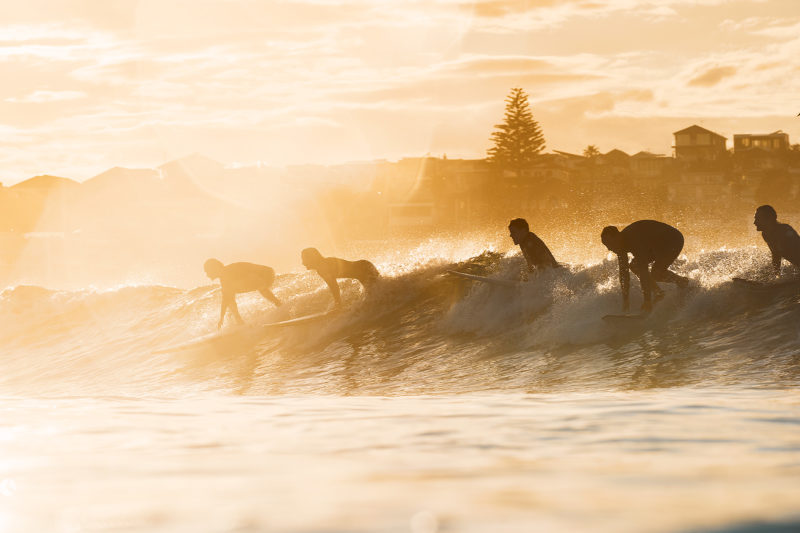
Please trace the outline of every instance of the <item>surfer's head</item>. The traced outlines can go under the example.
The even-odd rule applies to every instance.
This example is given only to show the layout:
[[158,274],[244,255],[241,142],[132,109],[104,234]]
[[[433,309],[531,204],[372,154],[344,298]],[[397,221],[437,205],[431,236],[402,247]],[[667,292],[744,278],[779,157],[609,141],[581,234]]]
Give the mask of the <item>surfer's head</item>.
[[315,248],[306,248],[301,251],[301,256],[302,264],[308,269],[316,269],[322,263],[323,257],[319,251]]
[[601,233],[601,242],[611,251],[617,253],[622,253],[622,237],[620,232],[616,226],[606,226]]
[[763,205],[758,207],[755,213],[754,223],[758,231],[762,231],[777,222],[777,214],[774,208],[769,205]]
[[212,280],[221,277],[224,266],[219,260],[213,258],[207,260],[204,264],[204,270],[207,276]]
[[517,245],[521,243],[525,235],[527,235],[530,231],[528,222],[522,218],[517,218],[510,221],[508,228],[513,242]]

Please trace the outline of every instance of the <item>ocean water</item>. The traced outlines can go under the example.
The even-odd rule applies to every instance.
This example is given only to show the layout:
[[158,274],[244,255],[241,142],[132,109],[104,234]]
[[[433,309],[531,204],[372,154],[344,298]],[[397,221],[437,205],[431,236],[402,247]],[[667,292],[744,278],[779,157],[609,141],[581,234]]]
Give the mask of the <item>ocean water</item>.
[[[218,287],[137,286],[61,291],[32,286],[9,287],[0,296],[0,532],[518,532],[541,531],[679,532],[796,531],[800,529],[800,300],[798,292],[754,293],[731,284],[731,276],[754,276],[761,257],[747,249],[713,251],[679,259],[675,269],[693,279],[693,290],[682,294],[670,287],[649,320],[610,325],[600,318],[619,309],[616,262],[572,266],[510,289],[463,281],[444,274],[449,269],[508,278],[519,276],[520,258],[488,253],[455,263],[418,257],[378,265],[388,279],[367,297],[355,283],[343,282],[346,310],[322,321],[278,330],[229,327],[226,336],[184,349],[173,349],[215,331],[220,296]],[[323,284],[306,272],[279,276],[274,292],[288,304],[277,310],[257,295],[240,295],[240,312],[251,326],[322,311],[331,303]]]

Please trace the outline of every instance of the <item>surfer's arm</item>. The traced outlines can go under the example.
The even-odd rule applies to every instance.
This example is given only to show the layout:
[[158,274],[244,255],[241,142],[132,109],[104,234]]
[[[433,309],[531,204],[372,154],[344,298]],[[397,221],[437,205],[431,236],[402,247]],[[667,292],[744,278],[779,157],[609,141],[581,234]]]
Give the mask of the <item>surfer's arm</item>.
[[217,325],[218,329],[221,328],[224,322],[225,315],[228,305],[228,299],[227,294],[223,293],[221,301],[220,317]]
[[629,299],[630,277],[628,258],[627,254],[618,254],[619,273],[619,277],[623,301],[623,311],[629,311]]
[[220,319],[218,323],[218,328],[221,328],[224,322],[225,314],[227,309],[230,308],[231,312],[237,323],[242,324],[243,321],[239,313],[235,297],[235,293],[229,293],[223,292],[222,302],[221,306]]
[[780,255],[773,252],[772,257],[773,268],[775,273],[776,277],[780,277],[781,275],[781,263],[782,259]]
[[769,238],[765,237],[764,239],[770,251],[771,255],[773,270],[776,277],[781,277],[781,266],[782,256],[779,252],[777,248],[773,244],[773,238],[772,236]]
[[527,273],[534,271],[534,264],[532,258],[532,252],[531,248],[528,243],[523,242],[519,244],[519,246],[525,261],[525,269],[522,274],[524,279],[522,280],[527,281]]
[[337,281],[335,277],[327,277],[323,278],[328,286],[330,291],[332,295],[336,306],[341,306],[341,302],[340,289]]
[[770,245],[770,249],[772,257],[772,263],[774,272],[777,278],[781,276],[781,268],[782,256],[775,250]]

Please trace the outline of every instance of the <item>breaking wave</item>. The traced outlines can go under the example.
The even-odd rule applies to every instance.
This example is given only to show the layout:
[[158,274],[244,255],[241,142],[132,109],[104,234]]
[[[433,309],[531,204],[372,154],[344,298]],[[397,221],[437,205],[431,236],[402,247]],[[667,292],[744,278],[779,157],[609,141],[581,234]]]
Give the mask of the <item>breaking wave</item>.
[[[616,261],[572,266],[537,277],[514,288],[477,283],[446,275],[448,269],[507,279],[520,278],[521,257],[488,252],[461,262],[413,259],[405,265],[379,265],[388,278],[374,293],[365,297],[357,283],[342,282],[346,310],[318,322],[268,331],[245,327],[219,339],[181,350],[162,351],[214,332],[219,306],[219,287],[205,286],[189,290],[158,286],[128,286],[110,290],[57,291],[31,286],[10,287],[0,294],[0,384],[6,394],[79,395],[181,395],[213,392],[247,394],[427,394],[506,390],[528,392],[619,390],[714,384],[780,387],[794,384],[800,375],[800,308],[796,291],[765,294],[747,291],[729,282],[732,276],[756,276],[761,256],[751,249],[713,251],[679,259],[674,268],[692,279],[693,288],[684,294],[667,284],[667,295],[647,320],[613,325],[602,320],[604,314],[620,312]],[[274,291],[286,304],[277,310],[257,294],[239,295],[240,311],[249,324],[262,324],[322,311],[331,304],[327,289],[311,273],[280,275]],[[639,288],[633,277],[632,299],[635,306]]]

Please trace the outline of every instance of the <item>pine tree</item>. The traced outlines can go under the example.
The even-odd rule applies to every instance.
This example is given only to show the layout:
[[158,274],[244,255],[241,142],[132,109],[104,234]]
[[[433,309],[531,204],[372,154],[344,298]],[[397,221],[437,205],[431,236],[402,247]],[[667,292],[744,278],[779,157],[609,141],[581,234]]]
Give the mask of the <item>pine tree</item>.
[[515,171],[519,177],[522,170],[535,160],[545,147],[545,139],[537,121],[533,117],[529,106],[527,94],[520,88],[512,88],[506,100],[504,123],[493,126],[498,130],[492,133],[490,138],[495,145],[488,150],[488,160],[503,169]]

